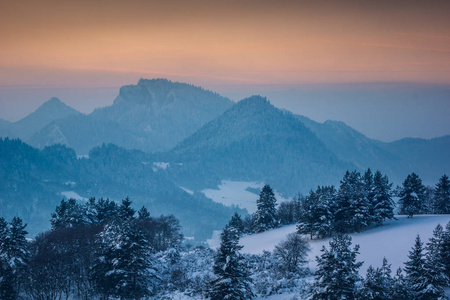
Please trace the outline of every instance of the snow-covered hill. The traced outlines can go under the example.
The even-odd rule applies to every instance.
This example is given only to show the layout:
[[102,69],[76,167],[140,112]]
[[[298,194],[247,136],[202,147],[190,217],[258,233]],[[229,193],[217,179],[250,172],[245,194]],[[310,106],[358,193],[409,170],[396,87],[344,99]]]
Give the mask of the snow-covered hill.
[[[358,256],[358,261],[365,261],[360,270],[361,275],[365,275],[367,268],[371,265],[375,267],[381,266],[383,257],[386,257],[391,265],[393,273],[399,267],[403,267],[403,263],[407,261],[409,252],[413,246],[416,235],[419,234],[423,242],[427,243],[432,234],[435,227],[439,224],[445,227],[450,220],[450,215],[419,215],[409,219],[404,216],[397,216],[398,220],[394,220],[387,222],[384,226],[372,228],[361,233],[351,234],[353,245],[360,244],[360,253]],[[244,247],[241,252],[252,254],[259,254],[266,250],[272,251],[276,245],[288,234],[296,231],[296,225],[291,225],[262,233],[243,237],[240,242]],[[321,249],[323,245],[329,248],[329,239],[313,240],[310,242],[311,250],[308,257],[308,267],[314,272],[316,265],[315,257],[321,254]]]

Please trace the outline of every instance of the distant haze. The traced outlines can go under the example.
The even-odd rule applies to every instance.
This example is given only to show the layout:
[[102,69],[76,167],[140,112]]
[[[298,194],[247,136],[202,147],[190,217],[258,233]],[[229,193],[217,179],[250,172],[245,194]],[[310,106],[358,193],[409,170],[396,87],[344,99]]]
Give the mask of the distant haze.
[[[423,138],[432,138],[450,134],[450,85],[377,83],[367,84],[314,84],[293,86],[289,85],[222,85],[218,84],[205,87],[237,101],[254,94],[259,94],[267,97],[275,106],[289,110],[294,113],[306,116],[316,121],[337,120],[342,121],[371,138],[386,141],[392,141],[406,137]],[[85,88],[63,88],[59,87],[39,88],[0,88],[0,118],[10,121],[17,121],[32,112],[53,96],[59,97],[63,102],[84,113],[91,113],[95,108],[111,105],[118,93],[120,86],[115,87]],[[136,84],[137,80],[128,84]]]

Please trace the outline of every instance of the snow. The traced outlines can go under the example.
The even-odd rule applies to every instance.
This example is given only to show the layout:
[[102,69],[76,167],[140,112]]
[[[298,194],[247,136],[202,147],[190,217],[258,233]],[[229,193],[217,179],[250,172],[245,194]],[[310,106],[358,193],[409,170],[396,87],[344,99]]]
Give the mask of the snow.
[[60,193],[63,196],[67,199],[72,199],[70,198],[77,200],[84,201],[88,201],[88,198],[83,197],[76,193],[77,192],[71,191],[64,191]]
[[169,165],[169,163],[167,162],[154,162],[153,165],[157,168],[162,170],[166,170]]
[[188,189],[183,187],[179,187],[187,193],[191,195],[195,194],[194,193],[194,191]]
[[[264,185],[263,183],[243,181],[222,180],[220,186],[219,184],[218,189],[206,189],[201,191],[206,197],[211,199],[216,202],[220,203],[224,205],[229,206],[235,205],[242,209],[246,209],[250,213],[256,212],[256,201],[260,195],[252,192],[246,189],[256,189],[260,190]],[[288,200],[284,198],[275,191],[274,191],[277,202],[285,201]]]
[[[367,269],[370,265],[377,267],[381,266],[383,257],[386,257],[391,265],[393,273],[407,261],[409,252],[413,246],[416,235],[420,235],[422,242],[427,243],[432,234],[435,227],[439,224],[445,227],[450,220],[450,215],[418,215],[408,219],[406,216],[397,216],[398,220],[391,220],[387,222],[382,226],[369,229],[361,233],[351,234],[353,248],[356,243],[360,245],[360,253],[357,257],[357,261],[364,261],[363,265],[360,269],[360,274],[365,275]],[[285,238],[287,234],[291,233],[296,231],[296,225],[291,225],[259,234],[252,235],[243,237],[240,242],[244,247],[241,251],[243,253],[256,254],[260,254],[265,250],[272,251],[277,244]],[[329,248],[329,239],[310,241],[311,251],[308,257],[308,267],[314,272],[316,265],[315,257],[321,254],[320,250],[324,245]]]

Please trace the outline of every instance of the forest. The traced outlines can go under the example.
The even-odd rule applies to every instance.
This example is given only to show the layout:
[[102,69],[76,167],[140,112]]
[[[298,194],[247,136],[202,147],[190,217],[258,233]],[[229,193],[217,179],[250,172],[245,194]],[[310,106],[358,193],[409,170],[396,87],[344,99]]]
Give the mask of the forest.
[[[409,174],[402,185],[393,190],[386,175],[368,169],[364,174],[354,171],[345,173],[338,189],[331,186],[318,187],[307,196],[300,196],[278,204],[271,186],[264,185],[257,201],[257,211],[252,215],[241,216],[236,212],[222,231],[219,249],[212,249],[203,245],[192,246],[182,235],[179,221],[172,215],[152,216],[145,206],[136,211],[129,197],[119,203],[103,198],[81,202],[73,199],[62,200],[50,217],[51,229],[27,240],[27,227],[19,217],[15,217],[9,222],[0,217],[0,283],[1,299],[172,299],[173,295],[190,298],[227,299],[248,299],[293,291],[303,299],[386,299],[395,295],[394,299],[445,299],[444,289],[449,286],[450,264],[450,222],[444,227],[437,225],[432,237],[425,245],[418,235],[403,268],[393,275],[386,258],[380,267],[369,267],[364,278],[357,272],[363,262],[358,261],[359,245],[353,246],[349,233],[362,231],[369,226],[381,226],[386,219],[394,219],[396,206],[393,197],[398,197],[398,212],[412,218],[417,214],[449,214],[450,202],[450,180],[444,174],[433,189],[425,187],[416,173]],[[265,251],[261,256],[241,253],[240,239],[243,235],[256,234],[288,224],[297,224],[298,232],[290,234],[271,251]],[[304,266],[309,247],[308,239],[320,239],[332,236],[328,248],[323,247],[314,272]]]

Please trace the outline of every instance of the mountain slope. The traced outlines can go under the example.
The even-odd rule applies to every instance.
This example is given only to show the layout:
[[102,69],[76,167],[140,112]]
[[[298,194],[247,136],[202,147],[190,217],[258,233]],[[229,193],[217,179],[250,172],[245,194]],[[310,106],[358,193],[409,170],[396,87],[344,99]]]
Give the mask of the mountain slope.
[[277,109],[264,98],[256,95],[239,102],[232,108],[216,119],[207,124],[172,150],[170,154],[173,160],[179,164],[173,164],[172,173],[180,180],[190,186],[195,186],[196,182],[210,183],[210,178],[268,182],[281,192],[292,195],[299,191],[305,192],[319,184],[337,184],[344,171],[349,168],[355,168],[351,164],[342,162],[307,128],[296,118],[290,113]]
[[[49,125],[31,139],[31,144],[40,147],[64,140],[64,144],[75,149],[78,154],[87,154],[88,150],[103,143],[114,143],[128,149],[137,149],[149,152],[153,152],[167,150],[189,136],[206,123],[218,116],[233,105],[232,101],[217,94],[192,85],[170,81],[165,79],[156,79],[150,80],[140,79],[137,85],[130,85],[122,87],[112,106],[97,109],[86,117],[80,116],[75,118],[60,120]],[[59,138],[55,140],[55,133],[65,139]]]
[[242,210],[229,208],[216,203],[200,194],[191,195],[176,185],[164,170],[158,167],[158,162],[152,161],[148,154],[135,150],[128,150],[112,145],[105,145],[91,150],[88,158],[77,159],[74,150],[60,145],[55,145],[39,150],[18,140],[0,139],[0,191],[0,209],[3,217],[9,220],[14,216],[21,216],[32,230],[31,234],[35,234],[48,228],[50,216],[63,197],[67,195],[75,195],[85,199],[92,197],[102,197],[117,201],[129,196],[134,203],[135,209],[145,205],[151,213],[157,216],[161,214],[173,214],[179,219],[186,236],[195,237],[196,241],[206,240],[214,231],[222,228],[236,210],[243,214]]
[[68,117],[75,116],[81,116],[82,114],[76,110],[66,105],[57,98],[53,97],[40,106],[37,110],[24,118],[16,122],[8,124],[8,132],[2,133],[2,136],[17,137],[23,140],[27,140],[34,134],[38,132],[47,125],[54,121]]
[[409,138],[389,143],[379,141],[370,139],[342,122],[336,121],[327,121],[323,123],[319,123],[302,116],[296,116],[303,124],[312,130],[327,147],[332,152],[341,160],[352,163],[361,170],[369,168],[377,169],[389,175],[390,179],[399,185],[409,173],[415,172],[424,178],[424,183],[431,185],[435,184],[441,175],[450,171],[450,158],[448,155],[448,149],[450,149],[450,136],[446,136],[429,140],[423,139],[413,139]]

